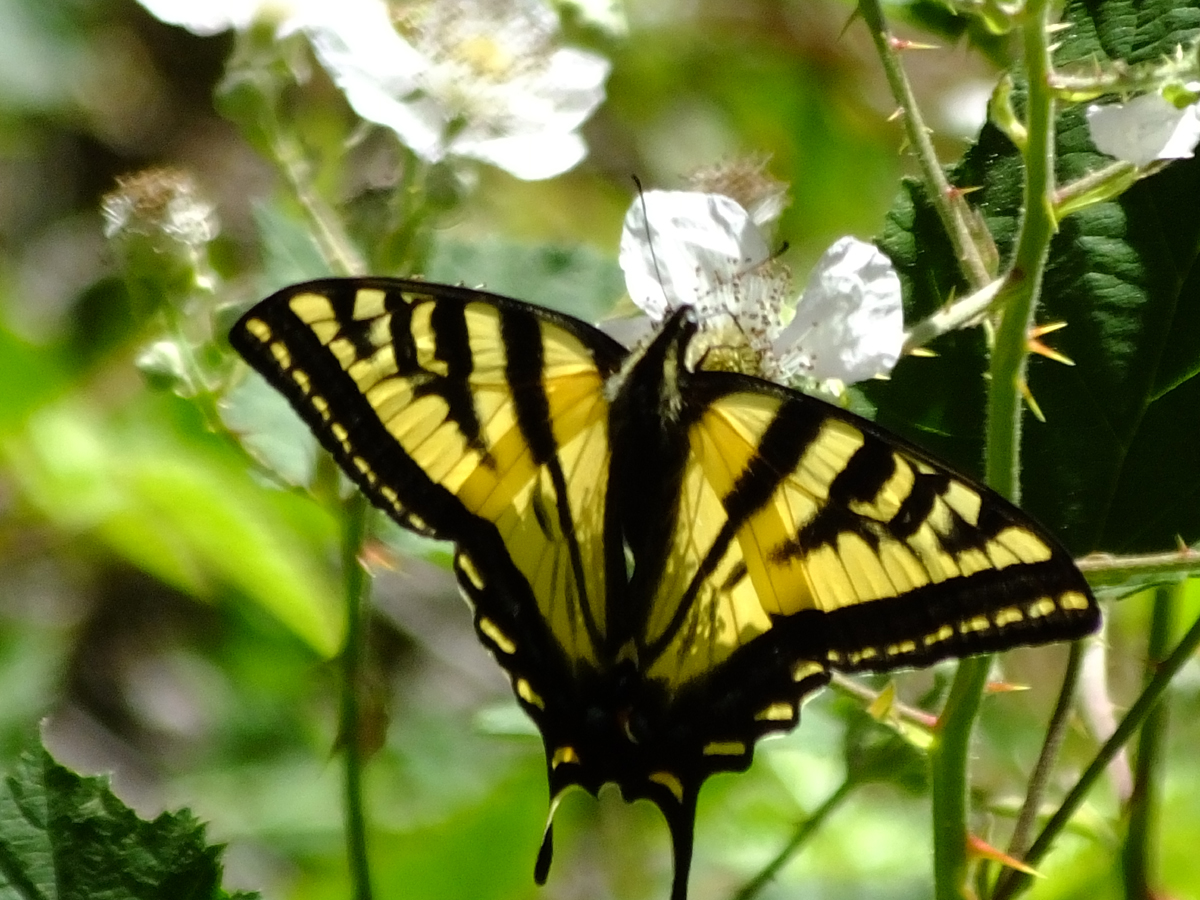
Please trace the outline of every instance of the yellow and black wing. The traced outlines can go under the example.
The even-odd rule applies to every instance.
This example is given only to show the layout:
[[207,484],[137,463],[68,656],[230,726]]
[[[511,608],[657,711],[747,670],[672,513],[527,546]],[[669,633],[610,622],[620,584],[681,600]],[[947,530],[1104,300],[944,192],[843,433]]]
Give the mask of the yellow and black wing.
[[477,605],[476,623],[481,637],[513,675],[519,696],[536,706],[537,697],[522,672],[535,669],[547,677],[568,678],[580,666],[598,667],[604,632],[605,569],[601,539],[608,456],[606,382],[627,354],[624,348],[583,323],[520,302],[464,288],[393,279],[363,278],[314,281],[282,290],[250,310],[231,331],[230,343],[292,403],[327,449],[373,502],[408,529],[456,542],[458,580]]
[[774,630],[788,632],[790,645],[821,667],[851,672],[923,665],[945,658],[1073,637],[1095,628],[1099,613],[1087,584],[1064,549],[1025,514],[991,490],[954,473],[902,439],[824,402],[753,378],[725,372],[695,372],[684,385],[689,450],[681,474],[680,506],[670,554],[677,564],[658,584],[643,637],[646,676],[680,686],[704,677],[735,652]]

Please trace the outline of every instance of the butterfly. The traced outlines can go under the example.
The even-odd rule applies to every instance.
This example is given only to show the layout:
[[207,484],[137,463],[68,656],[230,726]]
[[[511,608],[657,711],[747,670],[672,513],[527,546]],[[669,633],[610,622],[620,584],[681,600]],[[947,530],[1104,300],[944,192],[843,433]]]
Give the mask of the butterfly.
[[406,529],[455,543],[454,575],[473,608],[476,633],[511,679],[514,694],[544,739],[551,809],[534,873],[543,884],[551,867],[553,811],[566,790],[616,783],[627,800],[645,798],[659,806],[671,832],[674,860],[673,900],[686,898],[698,793],[709,774],[747,769],[758,738],[796,726],[801,699],[827,683],[832,672],[880,671],[1089,634],[1100,621],[1096,600],[1071,558],[1047,532],[998,494],[954,472],[905,440],[833,405],[753,376],[695,365],[696,313],[686,305],[669,314],[651,341],[633,352],[581,320],[480,290],[390,278],[324,279],[287,287],[250,309],[231,331],[231,345],[290,401],[328,451],[371,501]]

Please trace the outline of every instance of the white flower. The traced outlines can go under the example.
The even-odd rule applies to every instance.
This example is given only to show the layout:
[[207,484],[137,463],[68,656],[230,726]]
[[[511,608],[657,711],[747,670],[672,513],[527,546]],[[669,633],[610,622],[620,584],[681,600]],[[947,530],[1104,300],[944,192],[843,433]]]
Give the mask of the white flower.
[[523,179],[544,179],[568,170],[583,158],[587,149],[577,130],[602,101],[610,63],[594,53],[558,46],[558,19],[541,0],[437,0],[405,5],[403,18],[396,22],[382,0],[340,0],[329,5],[323,20],[306,28],[317,55],[359,116],[390,128],[420,157],[433,163],[449,156],[469,157],[496,165]]
[[702,330],[690,363],[706,368],[731,368],[787,383],[806,377],[821,382],[854,382],[889,373],[899,357],[904,338],[900,282],[889,260],[872,245],[847,236],[836,241],[814,268],[790,323],[784,326],[782,318],[789,291],[787,273],[771,259],[769,247],[748,213],[732,199],[716,193],[649,191],[633,203],[625,219],[619,260],[633,301],[657,324],[682,304],[697,308]]
[[1128,102],[1089,106],[1086,115],[1093,142],[1100,151],[1143,167],[1156,160],[1191,158],[1200,136],[1200,114],[1195,103],[1179,107],[1158,93],[1150,93],[1134,98]]
[[142,6],[161,21],[183,27],[198,35],[209,36],[231,29],[245,30],[255,21],[276,21],[282,34],[298,28],[302,5],[288,0],[139,0]]
[[849,384],[888,374],[898,361],[904,338],[900,280],[889,259],[873,245],[848,236],[838,239],[818,261],[798,302],[793,320],[774,338],[773,345],[785,374],[807,374],[822,380],[835,378]]

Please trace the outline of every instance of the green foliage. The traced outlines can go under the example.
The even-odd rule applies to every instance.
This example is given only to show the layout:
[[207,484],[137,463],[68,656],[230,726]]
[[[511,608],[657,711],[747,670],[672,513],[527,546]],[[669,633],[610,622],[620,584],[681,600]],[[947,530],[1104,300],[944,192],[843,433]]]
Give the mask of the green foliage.
[[[1148,552],[1200,534],[1200,511],[1186,499],[1196,491],[1200,468],[1194,439],[1200,368],[1200,334],[1195,327],[1196,250],[1200,237],[1200,211],[1192,201],[1200,187],[1200,163],[1186,159],[1113,199],[1064,218],[1050,251],[1038,321],[1069,323],[1049,340],[1074,366],[1035,358],[1029,372],[1029,386],[1047,421],[1028,425],[1022,472],[1024,506],[1059,533],[1074,552]],[[879,421],[928,445],[972,471],[982,458],[983,371],[986,349],[978,333],[953,333],[933,346],[939,359],[902,362],[887,386],[869,392],[880,408]],[[1195,38],[1200,11],[1166,3],[1170,10],[1109,2],[1096,17],[1091,7],[1076,3],[1067,12],[1068,29],[1056,59],[1063,68],[1084,67],[1112,53],[1115,59],[1162,58]],[[890,216],[882,240],[906,282],[906,314],[913,320],[930,314],[966,288],[950,245],[919,183],[911,182]],[[998,129],[988,126],[952,174],[952,183],[966,191],[1005,257],[1010,253],[1022,212],[1020,153]],[[1093,148],[1080,109],[1068,109],[1058,122],[1058,179],[1065,185],[1103,166],[1107,160]]]
[[[486,287],[596,321],[624,300],[615,249],[635,172],[648,187],[679,187],[687,171],[744,153],[764,153],[793,196],[774,236],[800,284],[815,257],[841,233],[875,234],[903,278],[907,325],[915,326],[977,291],[925,181],[912,177],[911,152],[853,3],[704,5],[684,15],[631,3],[628,35],[579,28],[614,63],[604,104],[583,130],[592,155],[572,173],[534,184],[464,160],[422,161],[384,128],[363,124],[314,60],[302,34],[276,40],[268,28],[204,39],[157,21],[134,3],[0,3],[0,510],[0,746],[11,774],[0,797],[0,897],[227,897],[216,851],[188,811],[140,822],[98,779],[76,776],[22,739],[46,715],[48,744],[69,764],[118,769],[173,807],[188,806],[234,849],[227,867],[266,895],[311,900],[348,896],[339,747],[354,739],[365,756],[367,854],[377,896],[515,898],[574,896],[664,897],[669,853],[653,808],[571,795],[558,815],[558,861],[548,887],[536,889],[530,874],[546,811],[543,751],[454,594],[447,547],[375,522],[363,552],[376,583],[360,658],[357,728],[345,728],[333,664],[346,638],[338,553],[344,483],[284,401],[230,357],[223,335],[248,304],[289,283],[361,268]],[[1104,181],[1059,219],[1038,291],[1037,323],[1068,323],[1042,339],[1075,365],[1031,357],[1027,385],[1047,421],[1026,417],[1019,450],[1022,503],[1077,553],[1158,554],[1100,562],[1094,577],[1127,597],[1107,607],[1107,655],[1085,671],[1086,715],[1069,717],[1061,760],[1042,796],[1053,811],[1104,742],[1103,716],[1135,708],[1160,659],[1145,665],[1150,603],[1137,588],[1183,577],[1195,564],[1175,546],[1200,541],[1200,275],[1200,163],[1182,160]],[[945,879],[929,869],[939,839],[930,823],[928,754],[952,673],[947,667],[899,676],[892,706],[882,679],[815,697],[796,733],[762,744],[749,774],[712,779],[700,799],[693,897],[732,897],[746,883],[768,896],[927,898]],[[1023,281],[1008,270],[1023,224],[1025,159],[1018,130],[986,125],[968,147],[935,117],[959,82],[1012,75],[1014,121],[1024,123],[1026,95],[1015,5],[989,0],[886,2],[883,12],[954,48],[900,56],[909,73],[936,72],[916,87],[950,180],[982,228],[966,228],[1009,292]],[[1127,896],[1128,821],[1149,822],[1152,889],[1164,896],[1195,896],[1200,780],[1192,764],[1200,693],[1188,665],[1171,686],[1169,718],[1131,729],[1130,753],[1159,736],[1157,805],[1139,811],[1116,773],[1089,790],[1028,891],[1032,898]],[[1053,58],[1064,86],[1055,123],[1055,179],[1062,193],[1113,164],[1092,145],[1079,97],[1120,100],[1134,77],[1187,64],[1200,31],[1200,3],[1169,0],[1071,1]],[[861,409],[967,472],[983,474],[993,328],[966,327],[936,336],[930,357],[905,356],[887,381],[858,386]],[[971,834],[1005,846],[1061,680],[1061,651],[1008,653],[992,676],[1033,690],[984,696],[970,751]],[[118,176],[153,162],[193,168],[224,229],[203,247],[172,240],[101,252],[100,196]],[[1192,636],[1200,595],[1195,579],[1174,591],[1170,650]],[[974,893],[996,898],[998,864],[974,865]]]
[[41,747],[22,753],[0,794],[0,897],[28,900],[211,900],[256,900],[258,893],[228,893],[221,888],[220,847],[207,844],[203,827],[189,812],[163,813],[152,821],[144,821],[112,794],[106,778],[80,776],[60,765]]

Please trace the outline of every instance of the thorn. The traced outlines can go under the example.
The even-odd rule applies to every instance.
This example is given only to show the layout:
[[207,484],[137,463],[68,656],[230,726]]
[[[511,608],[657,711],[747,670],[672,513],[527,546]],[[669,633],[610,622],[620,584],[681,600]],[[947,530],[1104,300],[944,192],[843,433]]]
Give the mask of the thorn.
[[1045,30],[1047,34],[1053,34],[1068,30],[1072,27],[1072,24],[1067,22],[1060,22],[1056,23],[1052,23],[1047,25]]
[[358,560],[369,570],[375,570],[381,568],[391,571],[396,571],[400,568],[397,556],[385,542],[377,539],[370,539],[364,543]]
[[903,118],[905,113],[903,107],[898,107],[891,113],[890,113],[886,119],[887,122],[897,121]]
[[1026,380],[1022,378],[1019,384],[1019,389],[1031,412],[1040,422],[1045,423],[1046,420],[1030,389]]
[[982,189],[982,186],[974,186],[962,187],[951,185],[947,191],[948,196],[952,198],[962,198]]
[[1032,353],[1036,353],[1054,361],[1073,367],[1076,363],[1068,357],[1043,343],[1040,338],[1047,334],[1052,333],[1066,327],[1067,323],[1061,321],[1033,327],[1029,332],[1027,339],[1027,350]]
[[994,694],[1023,692],[1030,690],[1030,685],[1006,682],[993,682],[989,681],[985,687],[985,692]]
[[893,36],[889,36],[889,44],[892,50],[901,52],[911,50],[938,50],[943,49],[937,45],[918,42]]
[[1031,328],[1030,333],[1032,337],[1039,337],[1061,330],[1069,324],[1065,321],[1059,321],[1040,325],[1036,325]]
[[989,859],[1007,867],[1034,877],[1043,877],[1039,872],[1021,861],[993,847],[981,839],[973,835],[968,835],[967,844],[967,853],[969,857]]
[[936,358],[940,355],[935,351],[923,346],[921,347],[916,347],[908,351],[907,355],[916,357],[929,358]]

